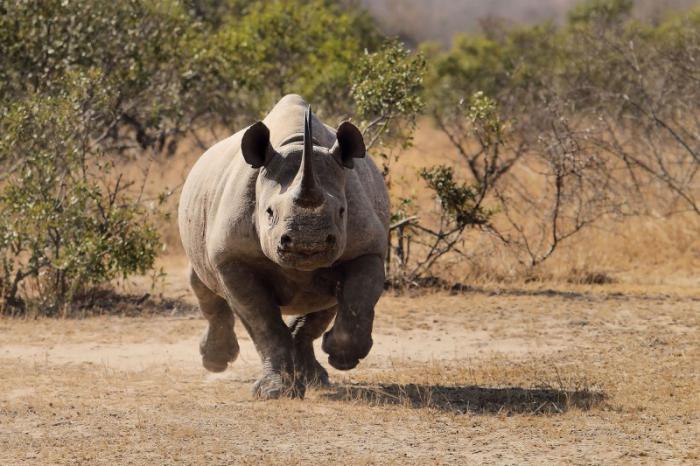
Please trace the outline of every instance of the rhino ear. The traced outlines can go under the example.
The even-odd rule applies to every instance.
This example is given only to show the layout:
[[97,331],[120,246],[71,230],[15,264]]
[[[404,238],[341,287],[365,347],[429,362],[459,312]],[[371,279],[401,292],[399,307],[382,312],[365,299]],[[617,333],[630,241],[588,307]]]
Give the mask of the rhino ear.
[[258,121],[247,129],[244,134],[242,139],[241,146],[242,153],[245,160],[249,164],[254,168],[259,168],[265,165],[269,160],[273,152],[270,142],[270,134],[269,130],[263,122]]
[[361,133],[358,128],[351,123],[346,121],[340,124],[336,133],[337,139],[330,151],[330,152],[341,165],[347,168],[354,168],[353,158],[364,158],[367,150]]

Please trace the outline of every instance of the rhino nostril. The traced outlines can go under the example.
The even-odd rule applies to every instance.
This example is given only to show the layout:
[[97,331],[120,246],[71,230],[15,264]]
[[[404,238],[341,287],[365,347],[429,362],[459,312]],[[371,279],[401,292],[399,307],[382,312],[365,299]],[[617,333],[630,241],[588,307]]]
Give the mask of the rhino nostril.
[[334,245],[336,241],[335,235],[329,234],[326,239],[326,243],[329,245]]
[[287,234],[283,234],[280,240],[282,247],[286,248],[292,245],[292,238],[288,235]]

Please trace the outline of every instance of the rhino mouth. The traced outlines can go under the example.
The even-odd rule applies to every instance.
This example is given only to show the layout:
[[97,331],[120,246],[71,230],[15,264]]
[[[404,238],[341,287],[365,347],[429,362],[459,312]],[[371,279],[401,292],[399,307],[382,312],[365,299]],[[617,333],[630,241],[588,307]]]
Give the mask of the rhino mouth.
[[301,268],[312,267],[316,267],[333,261],[334,251],[328,249],[310,250],[294,250],[279,248],[277,250],[277,254],[281,262],[292,267]]
[[296,258],[303,259],[307,259],[319,257],[323,257],[328,255],[333,251],[325,250],[310,251],[306,250],[289,250],[281,248],[278,248],[277,252],[281,257]]

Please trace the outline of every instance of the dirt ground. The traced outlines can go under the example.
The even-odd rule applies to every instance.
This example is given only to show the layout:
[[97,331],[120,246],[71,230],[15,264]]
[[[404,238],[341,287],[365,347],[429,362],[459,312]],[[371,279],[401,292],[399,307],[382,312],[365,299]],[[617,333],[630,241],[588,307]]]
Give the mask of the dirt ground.
[[689,294],[618,292],[603,288],[572,291],[534,290],[479,291],[383,297],[378,307],[373,352],[356,370],[344,373],[330,369],[332,387],[322,390],[309,390],[305,400],[255,401],[249,392],[260,366],[254,349],[243,328],[238,330],[242,355],[223,375],[209,374],[201,367],[196,345],[206,323],[185,303],[173,307],[171,316],[162,312],[144,317],[105,316],[82,319],[0,319],[0,464],[326,464],[483,464],[570,463],[574,464],[643,463],[700,463],[700,297]]

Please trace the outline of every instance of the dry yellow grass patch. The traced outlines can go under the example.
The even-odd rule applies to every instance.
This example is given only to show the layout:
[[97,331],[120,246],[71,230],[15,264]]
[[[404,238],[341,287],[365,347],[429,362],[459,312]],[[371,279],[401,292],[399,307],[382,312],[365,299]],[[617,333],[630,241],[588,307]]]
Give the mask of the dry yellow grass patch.
[[331,462],[346,464],[447,463],[556,463],[698,462],[700,447],[700,301],[689,297],[608,295],[585,293],[534,295],[526,292],[496,295],[487,293],[386,297],[379,302],[374,351],[354,372],[331,371],[332,388],[309,391],[307,400],[254,401],[248,392],[260,366],[251,344],[242,330],[238,331],[243,354],[224,375],[209,375],[200,366],[195,343],[205,323],[197,317],[93,318],[82,320],[0,320],[0,464],[221,464],[238,463],[299,464]]

